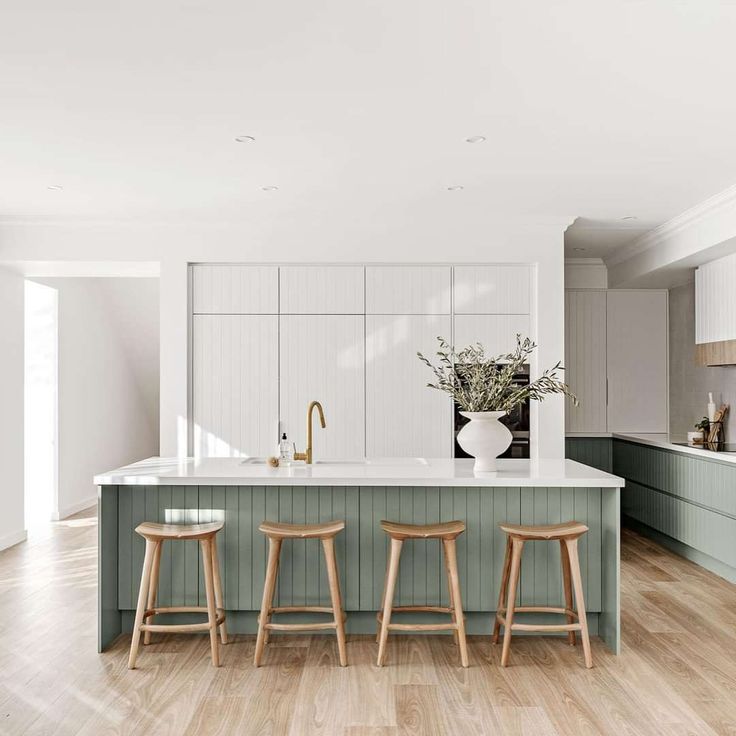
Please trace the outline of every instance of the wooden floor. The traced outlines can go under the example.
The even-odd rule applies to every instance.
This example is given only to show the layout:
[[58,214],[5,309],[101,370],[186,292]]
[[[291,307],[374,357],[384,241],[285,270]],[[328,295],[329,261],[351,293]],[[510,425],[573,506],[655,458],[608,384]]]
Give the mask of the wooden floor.
[[625,533],[622,555],[623,656],[614,658],[596,638],[593,649],[596,667],[585,671],[579,653],[559,638],[518,637],[513,643],[511,668],[499,668],[500,648],[491,645],[488,637],[471,637],[469,670],[459,668],[451,636],[393,637],[386,668],[375,669],[376,643],[369,637],[349,637],[350,668],[340,669],[333,637],[279,637],[267,651],[262,669],[252,668],[254,637],[238,637],[223,650],[223,667],[216,671],[210,664],[206,636],[170,637],[142,650],[137,671],[126,670],[127,636],[105,655],[96,654],[96,520],[91,512],[49,526],[41,535],[0,554],[0,734],[327,734],[341,736],[408,734],[574,734],[660,734],[664,736],[736,734],[736,587],[630,532]]

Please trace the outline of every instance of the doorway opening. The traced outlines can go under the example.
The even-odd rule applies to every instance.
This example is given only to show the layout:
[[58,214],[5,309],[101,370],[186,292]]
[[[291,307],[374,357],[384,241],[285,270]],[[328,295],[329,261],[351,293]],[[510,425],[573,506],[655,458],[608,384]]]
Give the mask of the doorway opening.
[[24,460],[25,468],[24,499],[26,529],[30,531],[48,523],[57,505],[58,491],[58,291],[52,287],[26,280],[25,285],[25,354],[24,397],[25,411],[24,434]]

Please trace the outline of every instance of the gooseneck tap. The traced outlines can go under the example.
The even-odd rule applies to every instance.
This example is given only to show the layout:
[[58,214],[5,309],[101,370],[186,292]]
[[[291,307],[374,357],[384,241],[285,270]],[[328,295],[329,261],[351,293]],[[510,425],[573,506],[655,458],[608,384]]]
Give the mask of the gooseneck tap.
[[312,464],[313,460],[313,412],[316,407],[318,411],[321,427],[326,429],[326,424],[322,405],[317,401],[311,401],[308,407],[307,414],[307,445],[306,452],[302,453],[298,452],[294,454],[294,460],[304,460],[308,464]]

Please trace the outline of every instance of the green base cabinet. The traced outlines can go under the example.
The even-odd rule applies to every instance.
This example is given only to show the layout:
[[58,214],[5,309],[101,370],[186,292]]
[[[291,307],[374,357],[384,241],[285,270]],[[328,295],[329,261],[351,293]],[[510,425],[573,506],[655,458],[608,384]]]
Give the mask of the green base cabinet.
[[566,445],[569,458],[592,464],[591,459],[599,459],[604,462],[608,451],[611,461],[610,467],[601,468],[626,479],[626,484],[621,493],[621,503],[624,523],[659,541],[677,552],[731,581],[736,583],[736,464],[714,458],[698,456],[616,438],[567,438]]

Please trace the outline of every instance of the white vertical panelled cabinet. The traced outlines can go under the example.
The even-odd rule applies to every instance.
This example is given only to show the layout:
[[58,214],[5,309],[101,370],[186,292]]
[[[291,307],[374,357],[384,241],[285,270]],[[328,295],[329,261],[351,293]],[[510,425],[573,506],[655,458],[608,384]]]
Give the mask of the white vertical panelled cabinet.
[[366,315],[366,455],[371,456],[450,457],[452,450],[451,441],[452,403],[447,395],[425,386],[433,377],[429,368],[418,360],[417,350],[431,357],[437,347],[436,335],[450,336],[450,315]]
[[668,296],[665,290],[609,290],[607,294],[607,318],[606,322],[607,344],[608,405],[608,432],[668,433]]
[[453,290],[455,314],[529,314],[531,303],[531,267],[526,265],[454,266],[454,285]]
[[697,267],[695,274],[695,343],[700,344],[736,340],[736,253]]
[[568,290],[565,294],[565,381],[569,384],[581,403],[576,407],[568,398],[566,405],[566,432],[607,432],[606,386],[607,368],[606,325],[606,292],[602,290]]
[[196,264],[191,267],[192,281],[192,310],[194,314],[278,314],[278,268],[274,266],[260,266],[225,264]]
[[280,320],[280,403],[282,428],[297,445],[298,450],[303,451],[306,443],[306,411],[310,401],[318,400],[323,404],[327,425],[327,430],[321,429],[315,416],[314,445],[315,459],[347,459],[362,458],[365,454],[365,357],[364,344],[365,317],[360,315],[281,315]]
[[317,265],[313,266],[280,266],[280,314],[365,314],[364,292],[364,268],[360,266],[330,266]]
[[367,266],[365,270],[366,288],[366,314],[432,315],[437,314],[448,315],[451,311],[451,268],[447,266]]
[[193,315],[192,331],[192,422],[193,454],[198,457],[233,457],[271,454],[277,441],[278,403],[278,317],[274,315]]
[[460,349],[474,343],[480,342],[484,347],[487,355],[491,356],[508,353],[516,348],[516,335],[520,334],[524,338],[530,336],[530,320],[529,315],[460,315],[456,314],[454,318],[454,344],[456,348]]
[[191,267],[192,308],[191,387],[192,452],[200,456],[270,455],[275,447],[278,420],[293,442],[304,449],[307,404],[314,398],[323,402],[329,429],[314,429],[315,457],[346,459],[375,455],[449,456],[452,451],[451,402],[443,395],[426,388],[431,373],[416,357],[417,350],[433,354],[439,334],[461,347],[481,340],[491,354],[513,351],[517,334],[530,335],[531,266],[444,266],[432,265],[384,266],[254,266],[242,264],[198,264]]

